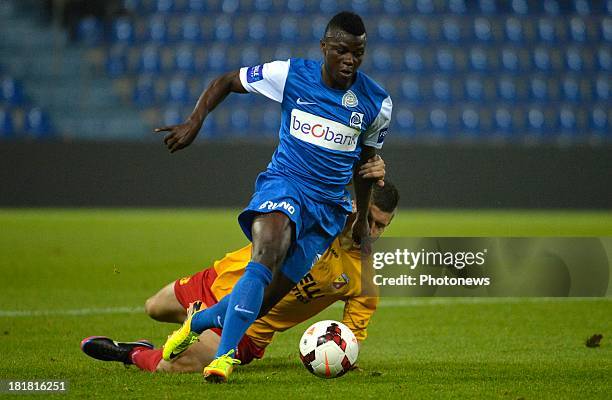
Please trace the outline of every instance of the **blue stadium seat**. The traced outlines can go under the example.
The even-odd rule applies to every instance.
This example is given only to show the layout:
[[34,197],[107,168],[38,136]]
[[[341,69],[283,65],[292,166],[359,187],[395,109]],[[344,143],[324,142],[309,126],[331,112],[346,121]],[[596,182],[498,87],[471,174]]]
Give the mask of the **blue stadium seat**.
[[591,6],[589,1],[587,0],[574,0],[574,8],[577,14],[578,14],[582,16],[587,16],[591,14]]
[[201,43],[203,40],[203,36],[201,27],[200,22],[196,16],[190,15],[182,19],[181,30],[181,40],[188,42],[197,43]]
[[601,36],[605,42],[612,42],[612,19],[611,17],[607,17],[602,20],[601,27]]
[[171,13],[176,10],[175,9],[175,1],[173,0],[156,0],[155,3],[155,11],[159,13]]
[[418,73],[423,72],[425,67],[423,58],[421,54],[416,48],[410,48],[406,50],[404,57],[404,62],[407,69],[412,73]]
[[597,105],[591,110],[589,118],[590,125],[592,133],[596,135],[611,136],[610,127],[610,123],[608,114],[609,106],[603,105]]
[[34,107],[25,112],[24,123],[24,131],[28,134],[40,139],[47,138],[53,136],[53,130],[51,124],[50,119],[48,115],[45,111],[38,107]]
[[215,18],[214,31],[214,41],[232,41],[234,38],[234,32],[232,23],[230,19],[226,16],[222,16],[216,19]]
[[499,98],[507,102],[515,102],[518,98],[518,93],[515,80],[509,77],[502,77],[497,83],[497,91]]
[[537,102],[543,102],[549,100],[549,93],[548,82],[543,78],[536,76],[531,79],[530,84],[530,95],[533,100]]
[[603,102],[611,100],[611,88],[610,77],[601,75],[597,78],[594,85],[594,97],[598,100]]
[[506,107],[502,106],[503,107],[499,107],[495,110],[493,119],[495,132],[499,135],[506,136],[513,133],[514,126],[514,122],[513,117],[510,110]]
[[514,42],[522,42],[524,39],[524,29],[520,19],[515,17],[511,17],[506,19],[504,29],[507,40]]
[[188,0],[187,11],[190,14],[202,14],[206,12],[207,10],[207,4],[208,0]]
[[462,15],[466,13],[467,9],[465,0],[449,0],[448,3],[448,11],[454,14],[458,14]]
[[571,76],[566,76],[568,77],[563,78],[561,86],[563,95],[566,100],[572,102],[578,102],[582,100],[579,81],[575,78]]
[[264,41],[268,35],[268,31],[266,27],[266,21],[263,17],[259,15],[255,15],[250,18],[248,24],[249,39],[256,41]]
[[605,71],[612,71],[612,55],[610,49],[605,47],[600,47],[597,52],[597,65],[600,70]]
[[312,19],[311,28],[311,38],[315,40],[320,40],[323,36],[327,22],[327,18],[324,17],[320,15]]
[[106,58],[106,62],[105,64],[107,73],[113,77],[117,77],[122,75],[126,73],[128,69],[128,64],[126,50],[123,46],[119,45],[120,46],[114,46],[110,48]]
[[111,37],[112,41],[116,43],[127,44],[133,44],[135,39],[134,28],[132,21],[129,17],[119,17],[113,21],[112,26],[111,33]]
[[158,73],[162,70],[161,65],[162,65],[160,53],[158,47],[154,45],[148,45],[143,48],[140,56],[139,71],[145,73]]
[[264,107],[263,116],[263,127],[264,131],[263,134],[264,136],[277,137],[280,125],[280,114],[277,107],[274,105],[268,105]]
[[417,13],[426,15],[427,14],[432,14],[436,11],[435,9],[435,5],[433,0],[416,0],[415,8],[416,8]]
[[139,107],[149,107],[156,103],[156,99],[155,88],[153,80],[150,75],[144,75],[139,77],[134,87],[133,94],[133,102]]
[[157,15],[149,20],[148,31],[148,40],[157,44],[163,45],[169,42],[168,27],[168,23],[165,17]]
[[583,19],[578,17],[573,17],[570,21],[569,27],[570,35],[571,39],[576,42],[586,42],[588,38],[587,37],[587,28],[585,23]]
[[487,15],[491,15],[497,13],[498,11],[497,6],[495,0],[479,0],[478,2],[480,12]]
[[419,79],[409,76],[402,79],[401,92],[404,100],[415,103],[420,101],[422,98],[422,96]]
[[384,17],[379,19],[376,28],[376,37],[383,42],[388,44],[395,43],[398,39],[398,34],[393,19]]
[[485,97],[484,86],[482,81],[480,77],[471,76],[466,79],[465,80],[464,94],[465,98],[469,101],[475,102],[479,102],[483,101]]
[[15,135],[14,123],[10,109],[0,107],[0,139],[11,138]]
[[287,11],[292,14],[303,14],[307,12],[307,6],[305,0],[287,0]]
[[584,61],[581,54],[579,49],[575,47],[569,47],[566,52],[565,57],[566,64],[569,69],[574,72],[582,72],[584,68]]
[[358,14],[363,15],[367,15],[377,11],[376,7],[378,4],[374,2],[367,0],[351,0],[351,7],[352,11]]
[[295,17],[289,16],[283,16],[280,20],[280,37],[281,41],[290,42],[295,42],[300,40],[300,32],[298,22]]
[[435,100],[442,102],[450,102],[453,97],[452,88],[449,80],[441,77],[437,77],[432,80],[432,92]]
[[192,47],[183,45],[176,50],[175,57],[175,66],[176,70],[184,73],[191,74],[196,72],[195,57],[194,52]]
[[470,67],[476,71],[485,72],[489,70],[490,64],[489,58],[486,51],[480,47],[474,47],[470,49],[469,57]]
[[539,40],[545,42],[554,43],[560,40],[557,34],[554,22],[549,18],[540,18],[537,23],[537,27],[538,37]]
[[240,107],[231,109],[230,120],[230,127],[232,131],[240,135],[247,135],[249,131],[250,117],[248,109]]
[[427,23],[421,18],[416,17],[411,19],[409,25],[409,30],[410,40],[419,43],[424,43],[429,41],[430,37]]
[[519,56],[517,52],[514,48],[503,48],[501,54],[501,65],[505,72],[518,73],[520,70],[520,61]]
[[255,46],[246,46],[242,48],[240,58],[241,65],[245,66],[249,66],[258,64],[261,60],[260,59],[260,53],[261,55],[260,49]]
[[447,111],[439,107],[434,107],[429,114],[429,128],[435,132],[444,134],[448,133],[449,127],[449,119]]
[[548,50],[542,47],[539,47],[534,50],[533,55],[533,63],[536,68],[540,71],[545,72],[551,71],[552,68],[552,64],[549,52]]
[[238,0],[221,0],[221,11],[225,14],[232,15],[230,14],[235,14],[241,11],[240,6],[240,1]]
[[11,105],[22,105],[25,101],[25,97],[22,83],[18,80],[14,79],[10,77],[5,77],[0,83],[1,87],[0,98],[0,103]]
[[175,106],[164,106],[162,125],[166,126],[175,125],[179,124],[183,122],[183,117],[182,112],[180,108]]
[[388,48],[383,47],[379,47],[373,50],[372,56],[374,67],[380,72],[388,72],[393,70],[393,61],[391,53]]
[[183,77],[177,76],[171,79],[168,84],[167,93],[167,101],[172,103],[176,103],[185,105],[191,103],[192,101],[189,90],[186,80]]
[[89,17],[86,17],[79,21],[76,32],[77,39],[81,42],[87,45],[92,46],[99,45],[103,41],[104,37],[104,31],[103,26],[99,19],[90,15]]
[[207,67],[209,71],[218,72],[225,71],[227,63],[226,56],[226,47],[221,45],[214,45],[209,49],[207,56]]
[[547,121],[544,112],[540,107],[536,106],[531,106],[527,111],[527,117],[526,121],[527,123],[527,130],[533,133],[540,134],[544,134],[547,129]]
[[319,11],[324,14],[328,15],[332,15],[340,11],[336,0],[321,0],[319,4]]
[[415,132],[417,127],[416,120],[414,113],[410,108],[406,107],[402,107],[400,106],[396,114],[395,120],[402,134],[412,134]]
[[555,16],[560,14],[560,7],[557,1],[555,0],[544,0],[542,5],[544,13],[548,14],[549,15],[555,15]]
[[568,106],[563,106],[559,111],[558,120],[558,124],[561,132],[565,134],[572,135],[577,135],[577,120],[576,113],[574,109]]
[[451,72],[455,70],[455,58],[453,53],[451,49],[447,48],[442,48],[436,51],[436,63],[439,70],[445,72]]
[[517,14],[525,15],[529,13],[529,8],[526,0],[512,0],[511,5],[511,11]]
[[383,0],[382,4],[383,12],[388,15],[398,15],[404,11],[403,5],[401,0]]
[[443,20],[441,30],[442,28],[442,36],[443,40],[454,43],[460,43],[462,39],[461,28],[458,21],[454,18],[447,18]]
[[492,27],[489,19],[482,17],[478,17],[474,19],[474,35],[476,39],[482,42],[490,42],[493,40],[493,36]]
[[468,107],[463,109],[461,115],[461,126],[463,130],[469,133],[476,134],[481,134],[481,120],[480,115],[476,109],[472,107]]

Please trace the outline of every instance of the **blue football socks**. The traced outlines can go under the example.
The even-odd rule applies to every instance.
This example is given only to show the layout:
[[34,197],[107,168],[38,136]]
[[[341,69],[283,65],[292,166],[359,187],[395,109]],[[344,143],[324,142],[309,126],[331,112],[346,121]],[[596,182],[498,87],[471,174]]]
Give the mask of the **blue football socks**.
[[227,310],[223,324],[223,328],[221,340],[216,357],[226,354],[232,349],[236,349],[239,342],[251,324],[256,320],[262,304],[265,288],[270,284],[272,277],[271,271],[265,265],[251,261],[247,266],[244,274],[235,285],[231,293],[224,298],[228,298]]
[[201,333],[206,330],[212,328],[222,328],[225,317],[230,295],[226,295],[216,304],[202,311],[195,314],[192,318],[191,327],[191,331],[198,333]]

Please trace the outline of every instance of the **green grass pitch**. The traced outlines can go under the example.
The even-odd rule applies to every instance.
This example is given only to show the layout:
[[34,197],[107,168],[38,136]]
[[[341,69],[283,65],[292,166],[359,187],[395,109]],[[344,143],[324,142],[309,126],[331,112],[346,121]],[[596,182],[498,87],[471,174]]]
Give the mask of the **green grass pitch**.
[[[406,398],[429,399],[460,398],[506,399],[611,399],[612,391],[612,299],[494,299],[490,301],[423,299],[384,299],[371,324],[370,333],[358,360],[363,370],[329,382],[310,375],[299,361],[296,344],[307,323],[278,336],[263,360],[236,370],[229,385],[205,385],[199,375],[150,374],[116,364],[90,360],[79,351],[79,340],[90,335],[106,335],[122,340],[149,338],[159,346],[174,326],[156,323],[140,312],[145,299],[166,283],[207,266],[214,259],[246,242],[236,223],[237,210],[0,210],[0,379],[68,379],[69,393],[55,395],[59,398],[267,398]],[[612,236],[612,212],[573,212],[401,211],[387,233],[394,236]],[[585,339],[596,332],[604,335],[601,348],[586,348]],[[333,307],[316,319],[341,318],[341,307]]]

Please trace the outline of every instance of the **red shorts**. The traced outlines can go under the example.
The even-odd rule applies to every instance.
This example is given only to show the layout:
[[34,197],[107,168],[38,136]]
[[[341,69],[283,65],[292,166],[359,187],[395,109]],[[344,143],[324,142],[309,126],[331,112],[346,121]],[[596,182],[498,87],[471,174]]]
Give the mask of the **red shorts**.
[[[206,307],[210,307],[217,303],[217,300],[210,289],[217,276],[216,271],[212,268],[208,268],[191,276],[177,280],[174,285],[174,292],[177,299],[182,306],[187,309],[191,303],[199,300],[203,301]],[[265,349],[255,345],[251,339],[245,334],[240,341],[237,349],[236,358],[240,360],[242,366],[249,363],[255,358],[260,359],[264,356]],[[221,329],[215,328],[210,329],[221,337]]]

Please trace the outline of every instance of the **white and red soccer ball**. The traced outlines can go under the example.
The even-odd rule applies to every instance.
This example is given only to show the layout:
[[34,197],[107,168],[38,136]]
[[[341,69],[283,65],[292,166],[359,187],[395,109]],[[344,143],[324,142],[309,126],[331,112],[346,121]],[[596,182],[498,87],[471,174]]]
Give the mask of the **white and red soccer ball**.
[[303,334],[299,344],[300,354],[300,358],[307,369],[316,376],[324,378],[333,378],[341,376],[347,372],[353,366],[357,360],[359,349],[358,342],[353,333],[347,326],[339,322],[331,320],[324,320],[316,323],[310,326]]

